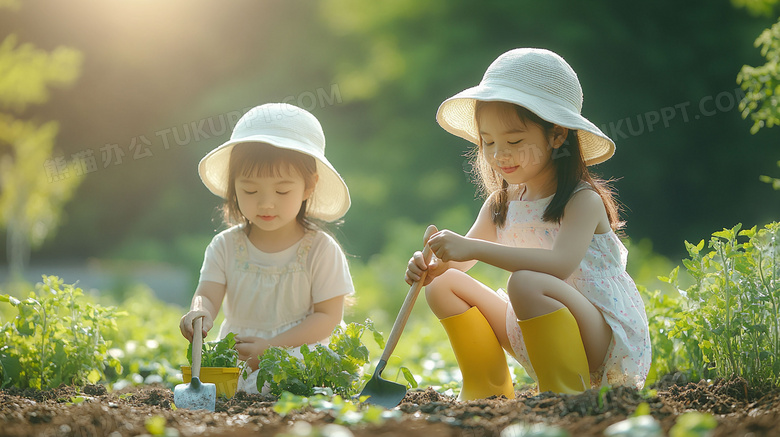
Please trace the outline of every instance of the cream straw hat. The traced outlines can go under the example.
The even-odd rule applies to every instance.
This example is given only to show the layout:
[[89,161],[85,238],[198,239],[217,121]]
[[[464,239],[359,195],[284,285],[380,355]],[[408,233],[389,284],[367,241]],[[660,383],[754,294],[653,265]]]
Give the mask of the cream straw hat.
[[513,103],[526,108],[545,120],[564,127],[577,130],[583,157],[587,165],[597,164],[607,160],[614,154],[615,147],[614,142],[597,127],[581,115],[583,97],[581,87],[575,72],[562,57],[546,49],[520,48],[503,53],[488,68],[480,84],[465,90],[446,100],[439,107],[436,117],[439,123],[446,131],[479,145],[479,140],[474,113],[476,101],[499,101]]
[[347,212],[351,203],[347,185],[324,155],[325,139],[321,125],[313,115],[298,107],[283,103],[270,103],[253,108],[240,118],[232,133],[230,140],[211,151],[199,162],[198,171],[202,181],[211,192],[225,199],[228,182],[228,169],[231,151],[235,144],[253,142],[266,143],[276,147],[296,151],[314,157],[316,161],[319,178],[314,191],[307,204],[307,212],[309,216],[327,221],[333,221],[340,218]]

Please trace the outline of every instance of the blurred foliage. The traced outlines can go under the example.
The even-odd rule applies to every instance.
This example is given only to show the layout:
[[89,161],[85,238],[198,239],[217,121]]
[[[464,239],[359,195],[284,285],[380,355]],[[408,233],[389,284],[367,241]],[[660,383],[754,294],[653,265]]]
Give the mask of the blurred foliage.
[[157,298],[152,290],[142,285],[136,285],[125,294],[125,298],[118,302],[106,297],[102,299],[113,303],[126,314],[117,322],[118,330],[107,338],[112,344],[109,354],[122,363],[122,372],[107,373],[106,381],[112,388],[117,390],[128,385],[159,383],[172,387],[182,382],[180,366],[187,364],[186,351],[189,343],[178,330],[179,321],[185,310],[181,307],[163,302]]
[[18,46],[17,36],[12,34],[6,37],[0,45],[0,102],[4,108],[20,112],[32,104],[43,104],[49,100],[49,86],[59,87],[72,85],[81,72],[82,56],[78,50],[66,47],[58,47],[50,53],[36,48],[33,44],[27,43]]
[[777,6],[780,5],[780,1],[776,0],[731,0],[732,4],[737,8],[743,8],[747,10],[752,14],[756,16],[760,16],[773,17],[776,12]]
[[744,118],[750,117],[754,124],[750,130],[754,135],[763,127],[770,128],[780,123],[780,19],[772,27],[764,30],[754,43],[756,47],[760,47],[761,54],[767,61],[764,65],[756,67],[747,65],[743,66],[736,79],[746,94],[739,107]]
[[[58,124],[52,121],[41,124],[35,121],[22,120],[7,112],[0,112],[0,228],[6,228],[8,258],[13,276],[20,276],[29,256],[30,249],[39,247],[58,225],[62,207],[73,195],[76,187],[85,173],[80,160],[53,159],[54,140],[58,130]],[[37,49],[30,43],[18,45],[16,35],[10,34],[0,44],[0,110],[22,113],[30,105],[45,103],[49,98],[48,87],[70,86],[80,74],[82,59],[81,53],[73,48],[58,47],[50,53]],[[0,8],[18,9],[19,2],[0,2]]]
[[[396,223],[454,228],[445,212],[462,214],[472,221],[480,205],[463,155],[469,144],[442,131],[433,119],[442,100],[478,82],[488,64],[504,50],[522,46],[548,47],[564,56],[578,73],[585,93],[584,114],[617,141],[617,155],[594,169],[604,177],[614,178],[626,211],[627,233],[638,241],[649,239],[656,251],[671,257],[684,255],[678,241],[736,221],[769,222],[780,213],[780,205],[766,200],[776,194],[755,179],[709,177],[718,169],[734,174],[771,174],[777,149],[764,130],[750,137],[736,107],[744,92],[733,83],[741,65],[761,65],[760,56],[749,44],[776,19],[735,12],[731,3],[696,1],[680,5],[670,0],[632,5],[598,3],[578,5],[559,0],[549,2],[451,1],[368,3],[346,0],[241,2],[229,9],[201,0],[182,8],[182,0],[162,3],[145,0],[124,3],[77,0],[67,5],[37,0],[26,0],[20,12],[0,14],[0,27],[49,48],[64,43],[79,48],[91,62],[84,65],[84,77],[64,99],[55,95],[42,114],[61,121],[63,156],[91,152],[98,161],[65,210],[68,219],[60,233],[36,252],[44,259],[100,257],[173,262],[196,273],[204,249],[178,243],[185,237],[205,240],[222,226],[214,211],[220,201],[203,187],[196,173],[197,160],[228,137],[231,126],[244,110],[260,103],[285,100],[309,109],[322,121],[328,144],[326,153],[350,186],[353,205],[336,235],[347,250],[365,263],[394,243]],[[120,162],[104,155],[109,143],[125,153]],[[181,17],[178,21],[150,22],[149,15]],[[184,23],[198,23],[211,31],[192,33]],[[661,111],[671,111],[671,118],[647,125]],[[734,143],[752,152],[733,154]],[[727,197],[731,207],[712,209]],[[659,202],[658,193],[678,193]]]
[[[760,177],[760,181],[768,183],[772,185],[773,189],[778,190],[780,190],[780,178],[776,178],[769,176],[765,175],[761,175]],[[779,168],[780,166],[780,161],[777,162],[778,166]]]

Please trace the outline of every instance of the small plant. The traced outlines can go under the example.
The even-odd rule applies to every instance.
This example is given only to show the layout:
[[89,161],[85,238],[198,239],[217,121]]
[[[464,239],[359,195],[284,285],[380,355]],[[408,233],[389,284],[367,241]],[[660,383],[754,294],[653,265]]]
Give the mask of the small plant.
[[[714,233],[705,252],[703,239],[698,245],[685,242],[690,258],[682,261],[695,283],[685,290],[679,290],[687,302],[669,336],[690,345],[692,339],[700,350],[688,352],[690,358],[701,357],[701,363],[692,363],[693,367],[703,367],[705,371],[711,370],[719,377],[741,376],[752,384],[768,382],[777,385],[780,380],[780,223],[771,223],[764,228],[741,230],[741,225]],[[676,271],[668,281],[677,287]]]
[[378,425],[389,419],[401,417],[401,410],[390,410],[380,407],[363,403],[365,399],[353,400],[345,399],[338,395],[334,395],[333,391],[329,389],[317,389],[312,396],[304,397],[287,392],[283,392],[278,400],[274,405],[273,410],[284,417],[292,412],[309,407],[315,411],[329,413],[333,418],[335,423],[341,425],[373,424]]
[[303,359],[291,355],[287,349],[275,347],[268,348],[261,357],[258,366],[258,391],[262,390],[264,382],[269,382],[271,394],[278,396],[284,391],[301,396],[311,396],[317,387],[327,387],[343,397],[348,397],[357,392],[360,384],[360,370],[369,360],[368,350],[360,339],[366,330],[372,331],[376,342],[383,348],[384,340],[371,321],[367,319],[364,324],[350,323],[344,329],[340,326],[336,327],[328,345],[316,345],[311,348],[304,344],[300,349]]
[[108,354],[109,344],[103,337],[117,330],[115,317],[126,315],[111,307],[104,307],[89,302],[80,288],[65,284],[59,277],[44,275],[43,280],[26,299],[20,300],[9,295],[0,295],[0,301],[12,305],[18,312],[14,319],[0,327],[0,369],[2,375],[2,387],[14,386],[20,388],[48,389],[64,384],[83,385],[87,383],[96,383],[105,377],[104,371],[108,366],[121,373],[121,363]]
[[[201,367],[238,367],[238,352],[234,347],[236,343],[234,338],[235,334],[231,332],[226,335],[223,339],[216,341],[204,342],[202,346],[202,356]],[[187,358],[190,365],[192,365],[192,344],[190,343],[187,349]]]

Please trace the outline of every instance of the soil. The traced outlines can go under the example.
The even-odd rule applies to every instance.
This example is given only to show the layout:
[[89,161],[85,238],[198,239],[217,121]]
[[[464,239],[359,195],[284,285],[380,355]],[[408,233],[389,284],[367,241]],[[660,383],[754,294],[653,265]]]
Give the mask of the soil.
[[272,408],[276,399],[269,396],[238,394],[231,399],[218,399],[215,412],[173,409],[173,391],[164,387],[145,386],[109,393],[101,386],[87,386],[81,389],[66,386],[46,391],[8,389],[0,391],[0,436],[132,436],[150,433],[146,425],[151,417],[160,416],[166,419],[167,435],[198,436],[302,435],[300,421],[312,424],[316,435],[392,436],[416,437],[461,436],[497,436],[510,424],[540,422],[565,429],[573,436],[602,436],[606,427],[630,416],[640,403],[647,402],[651,413],[667,434],[679,416],[688,411],[707,412],[717,419],[718,425],[711,436],[780,436],[780,389],[751,387],[740,377],[712,382],[684,383],[668,378],[657,386],[655,397],[627,388],[615,388],[601,395],[596,389],[577,395],[538,394],[530,386],[517,390],[515,399],[498,398],[461,402],[430,389],[409,391],[398,408],[398,417],[389,419],[378,425],[362,424],[348,427],[349,432],[333,427],[334,417],[331,413],[305,408],[280,417]]

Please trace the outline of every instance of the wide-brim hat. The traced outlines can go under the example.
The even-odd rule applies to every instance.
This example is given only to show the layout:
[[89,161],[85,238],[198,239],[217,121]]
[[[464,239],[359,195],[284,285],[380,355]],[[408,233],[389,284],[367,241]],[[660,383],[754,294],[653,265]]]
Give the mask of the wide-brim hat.
[[582,90],[576,73],[562,57],[548,50],[531,48],[518,48],[502,54],[488,67],[480,84],[465,90],[444,101],[438,109],[436,117],[439,124],[446,130],[475,144],[480,144],[475,117],[475,101],[498,101],[516,104],[526,108],[546,121],[577,131],[583,157],[586,165],[597,164],[607,160],[614,154],[615,144],[608,136],[581,114],[583,98]]
[[251,109],[239,119],[229,140],[208,153],[199,163],[198,170],[201,180],[211,192],[226,199],[230,155],[234,145],[244,143],[264,143],[280,148],[299,152],[315,158],[319,178],[315,188],[307,203],[307,216],[327,221],[334,221],[342,217],[349,209],[351,202],[347,185],[324,154],[325,146],[325,137],[319,121],[310,113],[298,107],[283,103],[268,103]]

